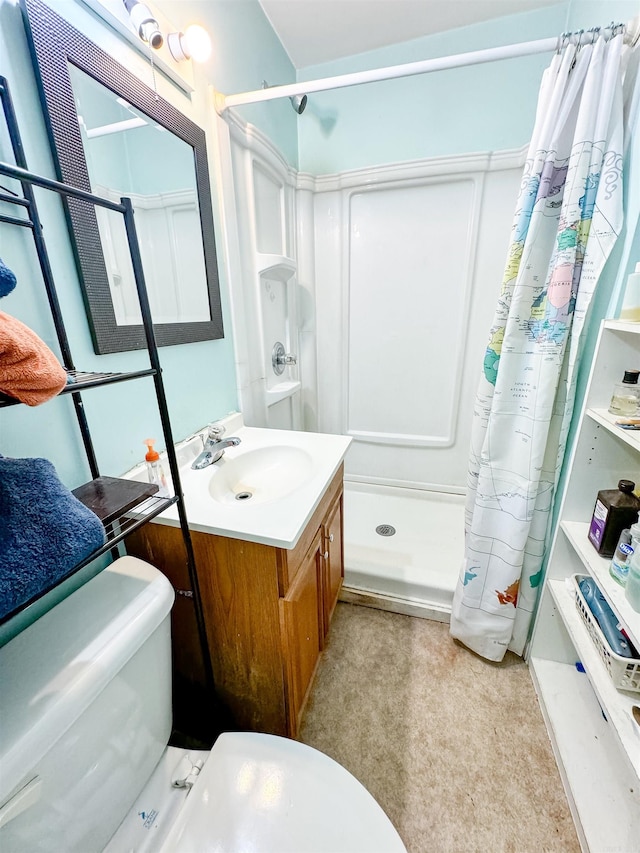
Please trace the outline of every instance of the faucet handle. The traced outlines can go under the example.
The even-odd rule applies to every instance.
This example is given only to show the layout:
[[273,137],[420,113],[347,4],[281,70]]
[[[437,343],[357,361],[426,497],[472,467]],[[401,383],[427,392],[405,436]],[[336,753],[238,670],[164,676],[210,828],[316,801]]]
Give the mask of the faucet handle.
[[215,422],[208,425],[208,438],[215,439],[219,439],[226,433],[226,428],[222,424]]

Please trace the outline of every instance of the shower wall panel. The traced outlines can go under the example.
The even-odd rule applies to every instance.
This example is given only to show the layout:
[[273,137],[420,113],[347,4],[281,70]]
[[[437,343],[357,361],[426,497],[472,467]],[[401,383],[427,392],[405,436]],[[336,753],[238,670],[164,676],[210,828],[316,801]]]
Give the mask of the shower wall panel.
[[467,178],[455,181],[434,179],[396,187],[390,186],[353,192],[348,196],[349,257],[347,407],[347,432],[354,437],[373,443],[450,447],[454,440],[459,398],[458,390],[465,347],[473,253],[481,179]]
[[284,200],[284,181],[276,174],[262,165],[256,155],[250,160],[253,180],[254,225],[256,244],[256,252],[266,254],[287,255],[287,242],[285,238],[286,228],[286,218]]
[[354,440],[346,460],[346,473],[353,480],[457,492],[464,491],[474,397],[502,275],[523,159],[522,151],[443,158],[386,166],[317,179],[314,210],[318,365],[318,428],[322,431],[352,434]]

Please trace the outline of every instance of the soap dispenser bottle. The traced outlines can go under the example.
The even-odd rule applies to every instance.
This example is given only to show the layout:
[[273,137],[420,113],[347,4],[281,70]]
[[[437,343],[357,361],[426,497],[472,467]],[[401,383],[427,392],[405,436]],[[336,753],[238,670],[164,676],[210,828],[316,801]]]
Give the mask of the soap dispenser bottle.
[[608,411],[613,415],[629,417],[630,416],[635,416],[638,412],[640,400],[640,387],[638,384],[638,379],[640,375],[640,371],[636,370],[625,370],[622,381],[614,385],[613,393]]
[[159,454],[154,448],[155,439],[147,439],[143,442],[147,447],[147,452],[145,456],[149,483],[159,486],[157,496],[168,498],[170,496],[165,474],[161,463]]

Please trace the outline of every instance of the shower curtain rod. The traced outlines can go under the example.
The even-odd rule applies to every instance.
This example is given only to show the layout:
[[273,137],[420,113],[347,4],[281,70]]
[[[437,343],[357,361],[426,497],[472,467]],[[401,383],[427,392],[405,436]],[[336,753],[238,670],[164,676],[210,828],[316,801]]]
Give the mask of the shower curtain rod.
[[[560,36],[464,53],[398,65],[307,81],[270,87],[234,95],[225,96],[221,93],[216,93],[216,108],[220,116],[231,107],[289,97],[373,82],[410,76],[506,59],[555,51],[561,47],[565,38],[570,34],[565,33]],[[637,18],[627,26],[627,35],[631,35],[632,44],[637,38]],[[584,34],[592,39],[601,31],[597,28]]]

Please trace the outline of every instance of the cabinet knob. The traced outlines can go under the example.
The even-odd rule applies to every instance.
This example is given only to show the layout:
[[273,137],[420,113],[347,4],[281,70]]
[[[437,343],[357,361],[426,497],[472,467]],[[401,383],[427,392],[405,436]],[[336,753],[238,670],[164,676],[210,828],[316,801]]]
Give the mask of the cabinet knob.
[[329,555],[329,554],[328,550],[326,550],[323,555],[325,560],[328,559]]
[[334,535],[332,532],[329,536],[329,541],[332,542],[334,541]]

